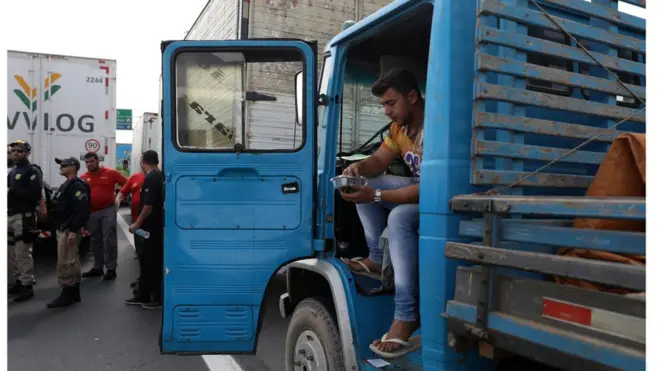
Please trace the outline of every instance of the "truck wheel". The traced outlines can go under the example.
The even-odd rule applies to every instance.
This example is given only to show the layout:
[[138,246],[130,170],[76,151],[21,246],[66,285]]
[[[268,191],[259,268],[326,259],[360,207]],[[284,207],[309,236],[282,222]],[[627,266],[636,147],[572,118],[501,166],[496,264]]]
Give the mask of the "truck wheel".
[[288,327],[285,348],[285,363],[287,371],[332,371],[345,369],[339,332],[333,316],[327,308],[332,306],[323,304],[328,302],[324,297],[303,299],[296,307]]

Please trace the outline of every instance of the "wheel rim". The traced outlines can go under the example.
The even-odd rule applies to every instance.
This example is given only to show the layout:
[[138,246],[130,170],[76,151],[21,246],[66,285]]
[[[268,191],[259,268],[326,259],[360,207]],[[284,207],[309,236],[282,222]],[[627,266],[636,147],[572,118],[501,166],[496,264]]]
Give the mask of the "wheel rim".
[[294,369],[297,371],[327,371],[326,360],[326,356],[324,352],[322,344],[319,338],[313,331],[305,330],[299,336],[296,342],[294,358]]

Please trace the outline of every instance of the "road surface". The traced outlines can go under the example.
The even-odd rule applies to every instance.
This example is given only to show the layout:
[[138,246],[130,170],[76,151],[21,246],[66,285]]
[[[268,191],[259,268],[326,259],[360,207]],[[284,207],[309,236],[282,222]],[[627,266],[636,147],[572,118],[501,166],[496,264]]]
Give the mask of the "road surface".
[[[44,371],[57,370],[78,371],[101,370],[159,370],[218,371],[222,370],[277,371],[283,370],[283,353],[287,322],[279,316],[277,301],[280,293],[284,291],[284,282],[280,281],[276,284],[278,290],[268,298],[263,326],[256,356],[182,356],[160,355],[158,342],[161,317],[161,311],[147,311],[137,307],[128,307],[123,302],[132,294],[128,284],[137,276],[138,270],[133,248],[127,237],[128,210],[121,209],[118,229],[119,255],[118,278],[113,282],[105,282],[95,278],[85,280],[82,285],[82,302],[69,308],[58,310],[46,309],[46,303],[59,294],[55,273],[56,258],[53,253],[35,253],[37,277],[38,282],[33,300],[23,303],[8,302],[8,371]],[[87,255],[83,263],[83,271],[91,267],[91,255]]]

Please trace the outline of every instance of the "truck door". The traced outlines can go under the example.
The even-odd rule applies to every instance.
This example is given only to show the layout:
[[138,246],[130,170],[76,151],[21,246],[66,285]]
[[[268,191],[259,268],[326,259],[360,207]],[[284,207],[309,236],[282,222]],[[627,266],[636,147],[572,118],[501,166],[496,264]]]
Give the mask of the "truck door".
[[[264,40],[202,41],[182,41],[163,44],[163,156],[165,187],[164,295],[161,347],[163,353],[254,353],[261,305],[268,282],[281,266],[290,261],[312,256],[313,200],[315,185],[315,114],[316,45],[301,40]],[[297,116],[299,106],[302,116]]]

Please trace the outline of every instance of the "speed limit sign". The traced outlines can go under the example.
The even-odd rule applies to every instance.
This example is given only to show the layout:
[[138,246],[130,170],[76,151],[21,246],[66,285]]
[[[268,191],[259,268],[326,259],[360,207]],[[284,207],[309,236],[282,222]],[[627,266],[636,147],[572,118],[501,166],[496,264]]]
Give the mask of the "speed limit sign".
[[97,152],[100,150],[100,143],[98,140],[94,139],[90,139],[86,141],[85,146],[85,150],[88,152],[96,153]]

